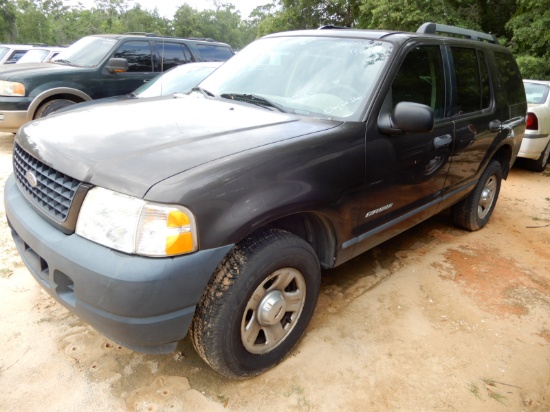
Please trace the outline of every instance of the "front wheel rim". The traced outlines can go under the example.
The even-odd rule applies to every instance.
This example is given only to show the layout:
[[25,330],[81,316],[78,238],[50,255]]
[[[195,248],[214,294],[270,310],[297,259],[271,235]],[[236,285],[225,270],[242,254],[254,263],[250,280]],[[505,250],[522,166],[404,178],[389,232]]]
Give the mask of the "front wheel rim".
[[486,182],[481,194],[480,199],[478,206],[478,218],[483,219],[489,213],[494,202],[498,185],[496,176],[492,175]]
[[302,313],[306,299],[306,283],[304,277],[300,271],[294,268],[283,268],[274,272],[263,281],[255,290],[250,298],[244,311],[241,323],[241,341],[246,350],[253,354],[264,354],[274,349],[287,339],[296,325]]

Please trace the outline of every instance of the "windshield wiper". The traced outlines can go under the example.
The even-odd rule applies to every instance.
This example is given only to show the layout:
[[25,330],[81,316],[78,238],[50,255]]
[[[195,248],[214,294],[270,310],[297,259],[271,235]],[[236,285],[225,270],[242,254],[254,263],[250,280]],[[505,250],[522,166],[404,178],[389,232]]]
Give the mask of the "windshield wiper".
[[73,63],[71,61],[62,59],[59,59],[51,61],[53,63],[57,63],[65,65],[73,65]]
[[215,97],[215,95],[209,91],[200,87],[196,86],[197,87],[192,88],[190,93],[189,94],[193,92],[198,92],[202,93],[204,97]]
[[234,100],[241,101],[252,104],[267,108],[271,107],[276,109],[286,114],[288,111],[285,107],[277,103],[258,95],[252,94],[226,93],[221,95],[222,98]]

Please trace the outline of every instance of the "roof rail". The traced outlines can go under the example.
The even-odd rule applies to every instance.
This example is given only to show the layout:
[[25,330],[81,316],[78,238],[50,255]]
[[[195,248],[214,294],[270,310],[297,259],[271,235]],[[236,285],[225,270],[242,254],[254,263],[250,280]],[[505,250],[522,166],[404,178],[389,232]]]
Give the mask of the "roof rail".
[[123,34],[128,35],[133,35],[151,37],[156,37],[168,39],[172,39],[189,40],[202,41],[215,42],[217,41],[211,38],[207,38],[189,37],[189,38],[173,36],[166,36],[154,33],[142,32],[126,32]]
[[159,35],[154,33],[146,32],[126,32],[123,34],[130,35],[139,35],[153,37],[163,37]]
[[329,25],[323,25],[318,28],[318,30],[333,29],[348,29],[348,27],[341,26]]
[[473,40],[484,41],[491,43],[498,44],[498,40],[495,35],[463,28],[447,25],[432,23],[428,22],[419,27],[416,33],[427,34],[432,34],[441,33],[450,34],[458,36],[465,37]]

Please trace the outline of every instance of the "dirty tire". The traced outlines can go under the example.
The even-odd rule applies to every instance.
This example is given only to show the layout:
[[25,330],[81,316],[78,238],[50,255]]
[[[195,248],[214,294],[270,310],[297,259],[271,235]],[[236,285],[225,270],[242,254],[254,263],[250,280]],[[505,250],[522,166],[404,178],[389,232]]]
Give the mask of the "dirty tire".
[[47,102],[40,106],[36,112],[34,118],[37,119],[45,117],[62,108],[72,105],[76,104],[74,101],[66,99],[56,99]]
[[543,172],[549,162],[550,158],[550,140],[547,145],[541,154],[539,158],[535,160],[531,159],[524,159],[524,166],[529,170],[536,172]]
[[191,328],[191,337],[197,353],[215,370],[228,378],[242,378],[254,376],[276,365],[290,353],[304,332],[313,314],[317,301],[320,284],[320,267],[316,254],[306,241],[286,231],[277,229],[261,229],[235,246],[219,265],[209,282],[197,307]]
[[491,161],[481,176],[473,191],[464,199],[452,207],[452,214],[455,224],[463,228],[471,231],[475,231],[484,227],[488,221],[493,211],[497,201],[500,189],[502,178],[502,170],[499,161]]

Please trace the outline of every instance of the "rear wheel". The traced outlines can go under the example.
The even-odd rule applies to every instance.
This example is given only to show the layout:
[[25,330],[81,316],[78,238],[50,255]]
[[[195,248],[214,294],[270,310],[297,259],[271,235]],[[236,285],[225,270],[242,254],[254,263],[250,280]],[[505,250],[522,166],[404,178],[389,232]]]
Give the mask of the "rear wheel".
[[65,107],[76,104],[74,101],[66,99],[56,99],[47,102],[40,106],[36,112],[34,118],[36,119],[45,117],[58,110]]
[[497,201],[500,189],[502,178],[502,170],[499,161],[492,161],[488,166],[481,176],[474,190],[463,200],[453,206],[452,213],[455,224],[465,229],[472,231],[478,230],[485,226],[489,219],[493,211]]
[[226,377],[239,378],[254,376],[278,364],[296,345],[310,321],[316,305],[320,283],[320,269],[317,257],[310,245],[302,239],[288,232],[277,229],[268,229],[259,231],[235,246],[225,259],[221,262],[209,283],[197,307],[191,330],[191,337],[197,352],[214,369]]
[[524,164],[527,169],[537,172],[543,172],[548,164],[550,156],[550,140],[547,145],[541,154],[539,158],[535,160],[531,159],[524,159]]

